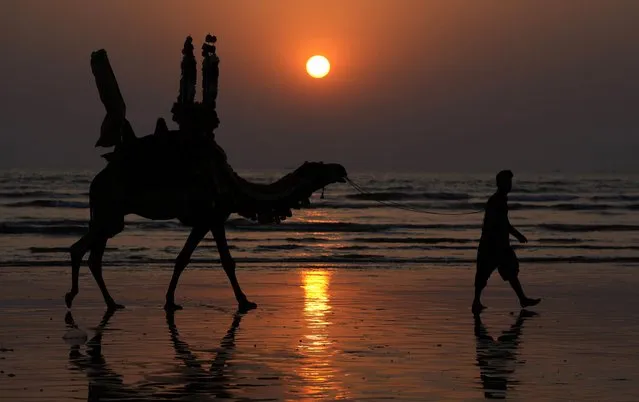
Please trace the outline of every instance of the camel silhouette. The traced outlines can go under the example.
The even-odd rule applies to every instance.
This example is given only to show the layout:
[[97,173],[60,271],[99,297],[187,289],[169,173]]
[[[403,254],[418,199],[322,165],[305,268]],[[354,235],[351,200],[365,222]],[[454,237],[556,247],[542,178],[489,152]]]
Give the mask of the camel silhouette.
[[225,153],[210,136],[196,136],[176,130],[172,131],[160,130],[156,133],[131,140],[117,151],[107,155],[108,165],[95,176],[90,186],[90,220],[88,232],[71,246],[72,282],[71,289],[65,296],[66,305],[70,308],[79,290],[78,280],[81,263],[85,254],[90,251],[88,264],[109,309],[117,309],[125,307],[115,302],[107,289],[102,273],[102,259],[107,241],[123,230],[125,215],[134,214],[153,220],[177,219],[183,224],[192,228],[187,240],[175,263],[173,275],[167,291],[165,309],[170,310],[182,309],[175,302],[174,295],[180,275],[186,267],[194,250],[210,230],[214,237],[223,267],[228,277],[241,311],[257,307],[244,294],[236,277],[234,260],[229,251],[224,224],[232,212],[261,223],[278,223],[292,215],[291,210],[308,206],[312,193],[330,184],[344,181],[348,174],[342,165],[322,162],[305,162],[300,167],[271,184],[252,183],[237,175],[227,162]]

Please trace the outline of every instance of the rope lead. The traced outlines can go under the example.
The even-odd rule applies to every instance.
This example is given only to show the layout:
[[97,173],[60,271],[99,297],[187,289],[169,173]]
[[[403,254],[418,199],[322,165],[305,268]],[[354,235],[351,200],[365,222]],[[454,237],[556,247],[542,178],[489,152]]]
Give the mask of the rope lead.
[[[419,213],[434,215],[444,215],[455,216],[470,215],[480,213],[484,210],[475,210],[468,212],[453,213],[437,212],[425,210],[407,206],[396,202],[389,201],[387,202],[379,200],[373,200],[378,203],[387,207],[399,209],[412,212]],[[371,195],[373,194],[365,190],[348,178],[346,178],[347,183],[353,187],[357,191],[362,194],[367,195]]]

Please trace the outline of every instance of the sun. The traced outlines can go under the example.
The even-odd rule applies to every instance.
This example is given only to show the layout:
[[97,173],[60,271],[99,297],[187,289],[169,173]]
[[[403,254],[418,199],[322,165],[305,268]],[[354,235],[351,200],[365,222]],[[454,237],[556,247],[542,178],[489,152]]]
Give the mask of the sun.
[[316,55],[309,58],[306,64],[306,69],[309,75],[314,78],[322,78],[326,76],[329,72],[331,67],[329,60],[325,57],[320,55]]

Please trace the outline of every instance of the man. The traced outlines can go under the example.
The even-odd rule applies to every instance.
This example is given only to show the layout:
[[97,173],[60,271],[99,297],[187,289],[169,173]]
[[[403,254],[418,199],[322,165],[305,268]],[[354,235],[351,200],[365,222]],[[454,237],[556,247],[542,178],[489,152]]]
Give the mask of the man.
[[485,214],[477,257],[477,268],[475,280],[475,294],[471,312],[478,314],[485,308],[480,301],[481,293],[493,271],[497,269],[503,280],[509,282],[519,299],[522,308],[537,305],[542,299],[533,299],[526,297],[518,278],[519,268],[519,263],[516,255],[510,244],[509,235],[512,234],[521,243],[526,243],[528,239],[510,224],[508,217],[507,195],[511,190],[513,173],[507,169],[498,173],[496,177],[497,192],[491,196],[486,205]]

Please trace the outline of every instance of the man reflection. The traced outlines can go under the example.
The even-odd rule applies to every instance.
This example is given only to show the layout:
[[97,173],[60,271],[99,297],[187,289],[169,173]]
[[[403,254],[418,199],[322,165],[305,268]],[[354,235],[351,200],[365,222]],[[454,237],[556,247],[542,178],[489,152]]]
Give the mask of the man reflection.
[[523,309],[518,316],[514,324],[507,330],[502,332],[502,335],[496,340],[488,334],[487,330],[477,313],[474,317],[474,332],[476,339],[476,356],[485,397],[487,399],[505,399],[509,381],[512,382],[511,376],[514,373],[517,362],[517,357],[516,353],[520,343],[519,337],[520,337],[523,325],[526,319],[537,315],[537,313],[531,312]]

